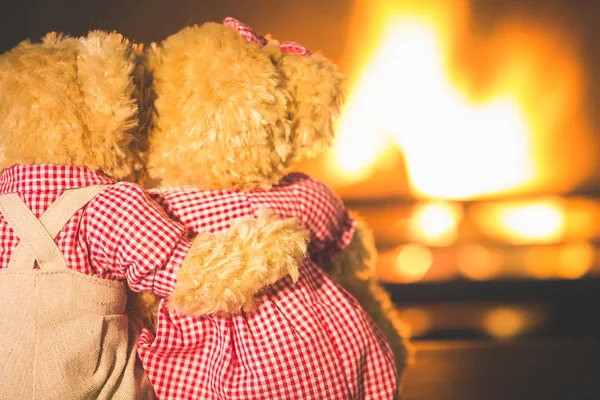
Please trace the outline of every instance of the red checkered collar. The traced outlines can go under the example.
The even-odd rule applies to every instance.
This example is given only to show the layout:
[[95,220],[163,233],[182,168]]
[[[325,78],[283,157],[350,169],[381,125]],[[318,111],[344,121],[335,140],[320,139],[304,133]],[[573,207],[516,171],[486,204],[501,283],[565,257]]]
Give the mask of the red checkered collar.
[[114,184],[116,181],[96,171],[83,167],[56,165],[43,164],[41,165],[18,165],[10,167],[3,172],[0,178],[0,193],[9,193],[31,191],[60,191],[75,188],[93,185],[108,184]]

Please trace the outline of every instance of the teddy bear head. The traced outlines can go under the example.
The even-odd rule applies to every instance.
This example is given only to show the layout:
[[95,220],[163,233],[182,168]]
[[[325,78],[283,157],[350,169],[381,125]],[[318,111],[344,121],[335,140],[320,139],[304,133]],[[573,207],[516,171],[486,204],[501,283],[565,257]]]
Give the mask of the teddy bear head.
[[82,38],[74,38],[54,33],[47,34],[40,43],[23,42],[0,56],[0,169],[16,164],[55,164],[87,167],[104,173],[118,179],[127,178],[136,179],[136,173],[141,164],[134,133],[137,128],[137,108],[133,78],[134,56],[130,45],[120,34],[95,31]]
[[145,100],[151,100],[154,115],[148,126],[149,145],[148,168],[151,178],[161,180],[161,186],[193,185],[208,189],[235,189],[246,190],[269,187],[276,182],[301,158],[313,155],[330,145],[333,137],[332,120],[338,113],[342,91],[342,80],[334,65],[321,55],[313,54],[298,44],[267,40],[236,20],[228,17],[223,24],[211,23],[185,28],[147,51],[147,65],[153,80],[152,85],[153,95],[145,94]]

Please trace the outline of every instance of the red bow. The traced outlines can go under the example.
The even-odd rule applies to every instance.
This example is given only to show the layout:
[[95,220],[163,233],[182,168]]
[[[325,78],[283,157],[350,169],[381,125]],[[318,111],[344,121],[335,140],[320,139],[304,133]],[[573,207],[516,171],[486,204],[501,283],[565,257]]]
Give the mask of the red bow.
[[[263,46],[267,44],[268,40],[256,32],[251,28],[237,20],[228,16],[224,21],[224,25],[234,28],[248,41],[250,42],[259,44]],[[278,45],[282,51],[296,54],[300,56],[308,56],[311,54],[309,50],[300,44],[292,42],[283,42]]]

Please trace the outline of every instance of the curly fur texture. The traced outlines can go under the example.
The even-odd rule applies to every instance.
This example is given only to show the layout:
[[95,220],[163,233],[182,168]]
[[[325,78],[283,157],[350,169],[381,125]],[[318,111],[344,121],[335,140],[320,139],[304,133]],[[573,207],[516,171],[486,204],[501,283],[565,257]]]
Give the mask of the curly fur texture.
[[128,288],[127,293],[128,298],[127,305],[127,314],[129,318],[129,324],[133,327],[136,332],[140,332],[143,327],[154,333],[156,332],[156,328],[158,309],[160,298],[148,292],[135,292]]
[[134,137],[130,132],[136,125],[137,108],[133,96],[134,85],[131,75],[134,64],[129,43],[120,34],[95,31],[79,39],[52,33],[47,35],[41,43],[33,44],[27,41],[0,56],[0,169],[16,164],[53,164],[82,166],[101,171],[118,179],[134,176],[134,163],[130,149]]
[[334,260],[332,268],[332,278],[354,296],[363,308],[383,333],[394,355],[398,376],[401,375],[412,355],[412,350],[407,340],[409,333],[409,329],[401,320],[397,310],[393,304],[388,293],[377,281],[373,274],[376,261],[377,253],[372,233],[358,216],[352,215],[357,220],[358,224],[351,242],[338,257]]
[[263,211],[254,219],[240,219],[222,234],[201,233],[194,239],[194,243],[179,272],[178,279],[173,293],[168,300],[168,307],[191,316],[209,315],[227,315],[242,311],[252,311],[260,301],[258,294],[261,289],[288,275],[296,282],[298,278],[298,264],[306,255],[309,233],[294,219],[282,219],[273,214]]
[[157,98],[155,104],[158,116],[150,140],[153,148],[149,160],[150,176],[160,177],[164,186],[193,185],[209,189],[228,187],[246,188],[260,186],[264,176],[281,175],[292,159],[292,150],[290,145],[291,125],[287,117],[288,96],[282,85],[281,77],[267,54],[256,45],[247,42],[234,30],[221,24],[207,23],[201,26],[188,27],[167,39],[149,55]]
[[343,95],[342,78],[336,71],[337,67],[321,55],[317,54],[309,57],[305,57],[290,53],[284,53],[278,67],[285,77],[285,85],[291,96],[290,113],[292,120],[293,141],[297,147],[297,159],[314,156],[331,146],[334,136],[333,122],[338,115]]
[[154,77],[156,119],[149,131],[151,150],[148,163],[151,178],[162,180],[161,185],[167,187],[188,185],[211,189],[223,188],[245,190],[266,189],[279,180],[301,155],[314,154],[330,143],[332,135],[331,120],[338,112],[341,93],[341,80],[333,65],[321,56],[302,57],[283,52],[276,46],[268,45],[263,47],[246,41],[235,29],[219,24],[207,23],[201,26],[188,27],[171,36],[148,53],[149,67]]
[[138,124],[134,132],[135,139],[130,147],[135,159],[135,163],[136,181],[142,185],[146,185],[149,178],[147,170],[147,159],[149,151],[149,143],[148,132],[152,130],[155,112],[154,103],[156,95],[154,90],[153,81],[153,75],[151,69],[148,64],[149,60],[146,56],[143,44],[133,44],[132,47],[135,53],[135,66],[133,72],[133,78],[135,83],[134,96],[137,102],[138,112]]

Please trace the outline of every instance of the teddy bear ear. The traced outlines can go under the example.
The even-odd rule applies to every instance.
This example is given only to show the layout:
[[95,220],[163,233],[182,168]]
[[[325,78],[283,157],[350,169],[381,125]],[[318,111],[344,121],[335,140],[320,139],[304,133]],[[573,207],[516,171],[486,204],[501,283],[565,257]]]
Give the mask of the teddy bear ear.
[[33,43],[28,40],[22,41],[12,49],[0,55],[0,168],[6,168],[16,163],[64,163],[68,161],[69,150],[58,150],[67,147],[62,139],[68,132],[79,132],[84,128],[78,115],[73,108],[72,93],[71,86],[76,80],[76,61],[78,45],[76,39],[57,39],[63,35],[52,33],[43,38],[41,42]]
[[301,54],[297,52],[283,51],[279,67],[285,78],[286,86],[293,100],[290,109],[290,116],[293,122],[293,141],[300,157],[314,155],[330,146],[334,137],[333,121],[338,116],[343,96],[343,78],[337,71],[337,66],[319,54]]
[[99,31],[92,31],[85,37],[79,39],[81,44],[77,61],[79,83],[87,104],[94,112],[94,116],[90,120],[90,130],[94,132],[105,132],[109,131],[116,136],[123,134],[136,125],[134,117],[137,110],[133,96],[134,86],[132,76],[134,65],[134,53],[129,41],[116,32],[110,33]]
[[100,170],[116,178],[123,178],[132,175],[132,158],[129,149],[132,139],[128,131],[136,125],[136,105],[133,96],[133,80],[131,76],[133,62],[128,44],[121,35],[92,31],[88,36],[81,38],[70,38],[57,33],[51,33],[45,36],[40,43],[24,42],[0,57],[0,167],[8,167],[18,162],[75,165]]
[[45,44],[53,45],[57,44],[62,41],[70,38],[69,36],[59,32],[53,32],[55,31],[47,33],[42,39],[42,42]]
[[135,64],[135,56],[131,43],[120,34],[115,32],[92,31],[86,36],[79,39],[80,46],[77,61],[77,78],[84,102],[90,112],[82,115],[90,133],[86,139],[90,148],[104,149],[109,150],[97,155],[97,163],[117,178],[131,177],[132,170],[131,159],[130,149],[133,129],[137,127],[137,107],[134,91],[133,71]]
[[134,90],[134,94],[137,104],[137,121],[138,123],[137,128],[132,131],[134,137],[130,148],[134,157],[134,168],[135,178],[138,183],[149,184],[149,178],[147,168],[148,159],[150,147],[149,139],[149,135],[153,127],[153,121],[155,112],[154,103],[156,97],[153,85],[153,77],[151,63],[155,60],[157,47],[156,43],[151,43],[148,47],[141,43],[133,43],[132,48],[135,55],[135,65],[133,73],[133,77],[135,85]]

